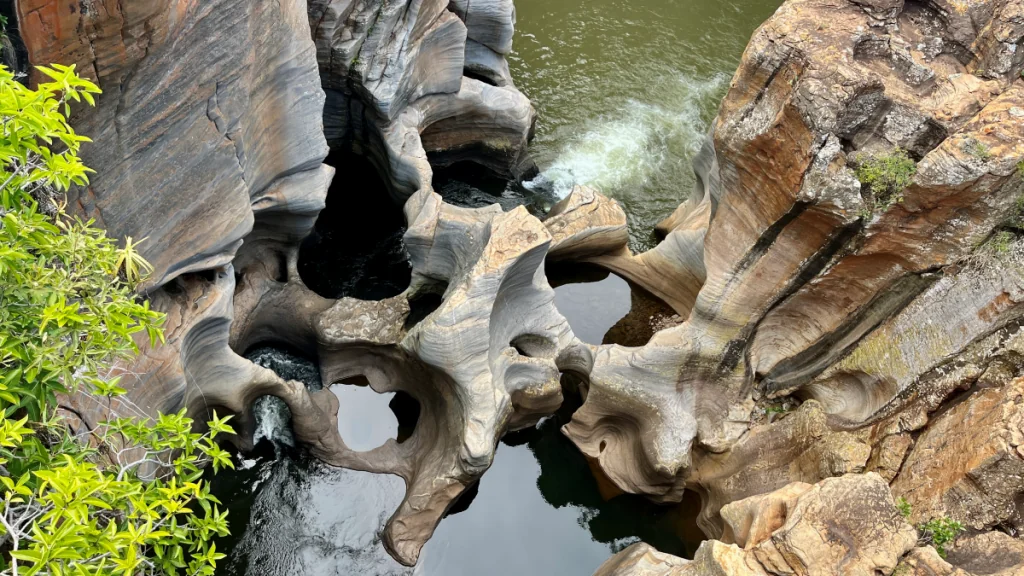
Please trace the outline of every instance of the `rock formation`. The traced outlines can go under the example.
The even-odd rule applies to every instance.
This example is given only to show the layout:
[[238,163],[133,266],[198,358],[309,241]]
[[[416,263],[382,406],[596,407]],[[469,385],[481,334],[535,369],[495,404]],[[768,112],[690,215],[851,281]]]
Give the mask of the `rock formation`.
[[[115,367],[130,395],[102,406],[68,399],[65,407],[87,428],[112,413],[144,417],[185,406],[196,416],[213,409],[236,414],[242,449],[251,444],[252,405],[259,396],[277,395],[291,410],[295,437],[328,464],[402,476],[408,493],[383,532],[384,544],[399,561],[411,565],[451,504],[490,467],[499,437],[554,412],[562,402],[561,375],[580,379],[585,402],[563,431],[618,489],[673,504],[689,489],[702,497],[701,527],[710,538],[690,563],[637,544],[616,557],[598,574],[992,574],[1015,567],[988,561],[998,536],[973,535],[952,550],[948,562],[916,544],[914,529],[897,513],[891,491],[911,504],[914,523],[948,515],[977,531],[1022,529],[1022,444],[1024,253],[1021,197],[1024,178],[1024,5],[1018,0],[790,0],[755,33],[694,166],[699,184],[658,229],[664,241],[643,255],[629,252],[623,209],[594,189],[576,187],[542,222],[524,210],[449,206],[431,188],[432,167],[470,160],[511,179],[533,170],[525,150],[536,114],[507,71],[515,13],[511,0],[322,0],[267,2],[165,0],[18,1],[16,14],[31,63],[74,63],[105,90],[95,110],[81,110],[74,123],[96,141],[83,155],[97,177],[71,196],[72,206],[118,236],[146,237],[143,253],[157,268],[145,289],[155,308],[168,313],[167,345],[144,349],[135,365]],[[322,208],[335,169],[322,164],[330,148],[369,156],[405,215],[412,283],[404,293],[381,301],[323,298],[306,287],[298,272],[299,248]],[[589,262],[621,275],[665,302],[685,320],[638,347],[592,346],[579,342],[555,306],[544,263]],[[352,451],[337,431],[337,397],[327,389],[314,393],[238,356],[255,345],[288,345],[317,358],[325,385],[363,376],[377,392],[405,391],[419,402],[422,413],[412,437],[365,452]],[[898,147],[916,162],[912,183],[889,202],[861,184],[855,169]],[[426,294],[441,296],[438,308],[413,316]]]
[[634,544],[607,562],[594,576],[753,576],[775,574],[812,575],[851,574],[892,574],[903,555],[915,548],[918,537],[915,530],[899,513],[885,480],[875,474],[842,476],[825,480],[814,486],[793,484],[778,491],[734,503],[730,515],[744,526],[758,528],[744,533],[734,544],[712,540],[702,543],[693,560],[688,561],[651,551],[646,544]]
[[[612,232],[591,233],[577,224],[564,244],[582,259],[621,273],[671,304],[687,321],[658,334],[643,348],[601,347],[596,354],[585,403],[564,431],[620,489],[677,502],[686,488],[703,496],[702,527],[713,537],[726,529],[719,514],[722,505],[797,481],[810,483],[842,473],[876,470],[911,490],[899,474],[918,475],[902,464],[913,436],[958,388],[967,388],[998,358],[1006,357],[1020,312],[1021,260],[1015,244],[981,246],[1003,226],[1012,226],[1024,178],[1019,167],[1024,154],[1024,59],[1011,48],[1024,38],[1020,2],[987,2],[983,11],[936,2],[879,3],[790,0],[755,33],[712,128],[712,134],[696,166],[700,178],[692,197],[659,227],[667,237],[653,252],[633,256]],[[885,205],[860,183],[852,166],[900,147],[916,161],[916,176],[898,201]],[[548,224],[562,230],[586,218],[596,230],[611,230],[623,220],[609,201],[578,191]],[[978,497],[1003,511],[976,520],[980,529],[1005,520],[1012,473]],[[992,454],[1012,453],[1019,427],[1009,418],[991,426],[1010,427]],[[765,423],[765,409],[805,403],[782,419]],[[952,508],[931,502],[920,512],[922,520]],[[1002,385],[1020,369],[1011,361]],[[652,264],[666,276],[644,273]],[[922,464],[936,454],[923,451]]]
[[[78,129],[96,141],[84,158],[98,173],[91,186],[72,195],[73,206],[118,236],[146,237],[144,254],[157,268],[146,287],[154,307],[168,314],[166,345],[147,347],[132,366],[115,366],[130,394],[101,407],[69,397],[64,407],[88,428],[114,413],[144,417],[186,406],[197,416],[213,409],[236,414],[242,448],[251,443],[251,405],[268,393],[284,400],[291,409],[296,436],[328,463],[404,477],[409,493],[383,537],[398,560],[411,564],[452,502],[490,466],[497,441],[506,430],[529,426],[561,405],[560,371],[589,369],[590,350],[577,344],[555,305],[542,268],[551,238],[545,227],[524,210],[466,209],[445,205],[430,187],[431,165],[471,160],[512,178],[532,167],[524,153],[535,115],[530,102],[513,86],[504,57],[511,50],[512,3],[374,2],[197,3],[174,0],[137,1],[65,6],[60,2],[19,2],[16,9],[31,61],[73,63],[105,90],[96,108],[75,119]],[[335,170],[324,164],[329,146],[358,149],[375,161],[396,201],[404,203],[409,228],[406,240],[416,278],[407,293],[383,302],[323,299],[304,286],[298,273],[298,247],[312,230]],[[363,375],[378,392],[405,390],[418,400],[423,414],[412,438],[365,453],[350,451],[336,429],[337,398],[328,391],[313,393],[237,355],[260,344],[289,345],[318,357],[325,383]],[[414,325],[408,321],[411,301],[432,290],[446,295],[442,307]]]
[[[55,1],[15,2],[21,31],[33,64],[56,62],[76,65],[79,72],[97,82],[104,91],[94,109],[77,109],[76,128],[97,142],[83,150],[83,160],[96,171],[90,186],[69,197],[71,205],[118,237],[146,238],[141,252],[157,268],[150,279],[151,286],[162,286],[183,273],[215,269],[230,263],[253,223],[251,204],[260,194],[286,176],[317,169],[328,152],[320,122],[323,100],[302,2],[259,3],[218,0],[199,3],[180,0],[98,1],[86,3]],[[326,192],[326,181],[323,188],[301,191],[322,197]]]

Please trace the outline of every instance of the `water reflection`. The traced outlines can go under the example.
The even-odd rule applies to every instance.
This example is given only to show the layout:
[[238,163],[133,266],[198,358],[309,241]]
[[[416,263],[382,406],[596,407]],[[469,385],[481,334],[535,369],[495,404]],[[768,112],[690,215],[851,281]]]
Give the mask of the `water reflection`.
[[566,318],[577,337],[588,344],[618,344],[626,346],[640,346],[646,344],[657,330],[676,323],[680,320],[672,309],[642,289],[607,271],[593,266],[571,265],[549,266],[546,271],[551,285],[555,287],[555,304],[560,313]]
[[367,451],[382,445],[387,439],[398,438],[398,419],[389,407],[395,397],[394,393],[379,394],[373,390],[364,382],[346,383],[332,385],[329,390],[339,398],[338,431],[348,447],[357,451]]
[[500,444],[492,468],[480,479],[478,492],[466,511],[444,519],[423,552],[417,574],[434,576],[521,575],[573,575],[588,576],[613,553],[636,541],[645,541],[667,552],[691,558],[702,537],[694,524],[698,506],[691,500],[680,506],[659,506],[641,497],[621,495],[605,500],[585,458],[559,430],[570,419],[573,406],[568,406],[535,428],[506,436]]
[[[379,533],[404,496],[404,483],[400,478],[333,468],[284,445],[272,450],[267,441],[235,471],[227,470],[213,477],[214,492],[229,509],[233,535],[218,543],[218,548],[231,551],[217,573],[232,576],[385,576],[532,575],[587,576],[614,552],[635,541],[644,540],[664,551],[686,556],[691,555],[700,539],[693,519],[697,506],[659,506],[637,496],[621,495],[605,500],[584,456],[560,432],[579,400],[571,400],[560,412],[534,428],[506,436],[499,446],[492,468],[452,508],[422,552],[419,566],[407,569],[389,557],[380,542]],[[336,393],[361,395],[338,418],[346,441],[355,444],[359,430],[378,429],[361,449],[375,447],[383,435],[394,437],[395,420],[409,428],[400,396],[390,398],[363,387],[344,383]],[[311,363],[283,352],[260,352],[264,364],[294,368],[292,376],[308,374]],[[397,411],[400,417],[378,428],[382,414]]]

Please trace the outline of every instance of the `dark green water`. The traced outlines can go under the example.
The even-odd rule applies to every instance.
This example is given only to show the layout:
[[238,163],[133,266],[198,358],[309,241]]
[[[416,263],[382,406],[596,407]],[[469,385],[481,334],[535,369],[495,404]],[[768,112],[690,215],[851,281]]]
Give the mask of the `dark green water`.
[[672,212],[690,190],[695,180],[689,165],[720,102],[751,33],[782,3],[777,0],[516,0],[518,19],[515,53],[510,59],[513,75],[520,89],[532,99],[540,116],[532,150],[544,174],[536,183],[553,187],[555,195],[564,196],[574,183],[590,184],[625,203],[634,249],[646,249],[656,243],[650,231],[657,222]]
[[[588,576],[615,551],[640,539],[675,555],[690,556],[700,539],[693,521],[696,503],[661,508],[633,495],[604,499],[586,460],[558,430],[571,416],[573,400],[561,412],[533,429],[506,436],[499,445],[493,466],[441,523],[415,568],[400,567],[383,550],[377,533],[404,496],[401,478],[329,468],[288,447],[287,418],[274,403],[260,405],[263,437],[279,442],[275,448],[265,441],[258,455],[245,457],[243,469],[216,476],[215,491],[230,509],[233,535],[217,545],[230,554],[217,571],[223,576],[385,576],[410,574],[428,576]],[[526,203],[534,213],[542,213],[549,197],[563,195],[576,183],[593,184],[626,206],[634,250],[653,245],[652,226],[673,210],[694,184],[690,164],[751,32],[776,9],[781,0],[517,0],[518,22],[515,54],[510,58],[515,79],[540,112],[533,150],[543,173],[525,189],[454,170],[438,175],[434,185],[450,201],[468,205]],[[350,201],[369,202],[366,183],[336,182],[328,206],[302,256],[302,278],[323,295],[378,299],[400,292],[408,282],[408,265],[400,255],[401,222],[383,208],[368,206],[360,214],[380,214],[383,224],[348,217]],[[616,276],[587,273],[563,278],[549,269],[559,309],[584,341],[641,344],[650,336],[652,321],[667,315],[663,308]],[[365,448],[409,432],[394,398],[375,398],[371,390],[334,387],[343,405],[339,425],[345,438],[357,436]],[[286,353],[262,351],[259,362],[318,386],[315,366]]]

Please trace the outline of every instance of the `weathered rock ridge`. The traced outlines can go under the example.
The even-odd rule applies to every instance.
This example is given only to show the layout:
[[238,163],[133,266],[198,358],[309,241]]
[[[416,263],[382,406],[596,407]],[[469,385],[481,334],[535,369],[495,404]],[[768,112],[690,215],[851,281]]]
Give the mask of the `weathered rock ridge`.
[[[98,172],[90,187],[71,194],[72,206],[119,236],[147,237],[143,253],[157,268],[145,289],[155,308],[168,313],[167,345],[144,349],[134,365],[115,367],[130,394],[107,405],[66,403],[87,427],[112,413],[142,416],[185,407],[198,416],[212,409],[236,414],[243,449],[251,443],[252,405],[261,395],[279,396],[290,408],[296,438],[328,464],[402,476],[408,493],[382,535],[396,559],[411,565],[447,510],[491,465],[497,441],[508,431],[532,425],[563,404],[562,375],[573,374],[586,401],[563,431],[618,489],[672,504],[688,489],[701,496],[700,526],[710,538],[691,563],[636,545],[611,561],[600,574],[993,574],[1017,564],[985,569],[1003,534],[1024,530],[1023,380],[1024,244],[1020,236],[1024,179],[1024,5],[1018,0],[790,0],[755,33],[694,166],[699,185],[658,228],[665,239],[650,252],[631,254],[623,209],[596,190],[578,186],[541,221],[523,209],[465,208],[446,204],[431,188],[432,167],[470,160],[512,179],[533,169],[525,151],[536,114],[507,71],[515,15],[511,0],[317,0],[268,3],[231,0],[21,0],[15,4],[30,61],[73,63],[105,89],[96,109],[81,111],[75,124],[94,139],[84,158]],[[369,157],[404,210],[412,283],[401,295],[379,301],[322,298],[304,284],[298,272],[299,249],[323,208],[334,169],[322,163],[330,149],[350,149]],[[685,320],[639,348],[581,343],[555,306],[544,265],[582,261],[606,268],[661,298]],[[337,431],[337,396],[285,380],[238,355],[257,345],[285,345],[316,357],[325,385],[361,376],[378,392],[405,391],[419,402],[422,414],[411,437],[363,453],[350,449]],[[917,163],[912,183],[889,205],[858,181],[856,163],[899,147]],[[913,523],[949,516],[976,532],[948,563],[916,543],[914,529],[895,510],[893,494],[911,504]],[[441,297],[437,308],[414,315],[429,293]]]

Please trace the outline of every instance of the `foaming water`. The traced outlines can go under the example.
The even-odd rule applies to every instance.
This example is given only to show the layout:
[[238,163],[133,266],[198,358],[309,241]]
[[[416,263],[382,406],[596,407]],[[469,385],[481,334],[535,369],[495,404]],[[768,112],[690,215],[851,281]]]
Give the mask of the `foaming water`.
[[550,189],[555,196],[563,199],[576,184],[591,185],[614,196],[660,184],[659,177],[665,172],[673,172],[672,167],[665,165],[690,158],[699,148],[708,128],[702,114],[718,97],[727,80],[726,75],[717,75],[709,79],[697,80],[684,75],[658,82],[665,87],[664,100],[656,104],[631,99],[617,109],[602,115],[586,128],[569,135],[547,167],[533,180],[524,184],[529,190]]
[[[282,446],[294,447],[294,439],[291,427],[291,414],[286,404],[279,398],[272,396],[262,396],[254,402],[253,410],[256,423],[253,439],[254,445],[266,440],[278,448]],[[260,366],[273,370],[284,378],[303,382],[311,391],[323,388],[318,368],[313,362],[272,347],[262,347],[251,350],[245,357]]]
[[706,133],[752,31],[781,4],[780,0],[600,0],[579,1],[517,0],[517,35],[510,63],[518,87],[533,100],[540,116],[531,150],[541,169],[541,176],[529,183],[528,188],[563,196],[576,184],[590,184],[620,201],[626,210],[633,250],[645,250],[656,243],[652,228],[690,194],[695,179],[690,164]]

